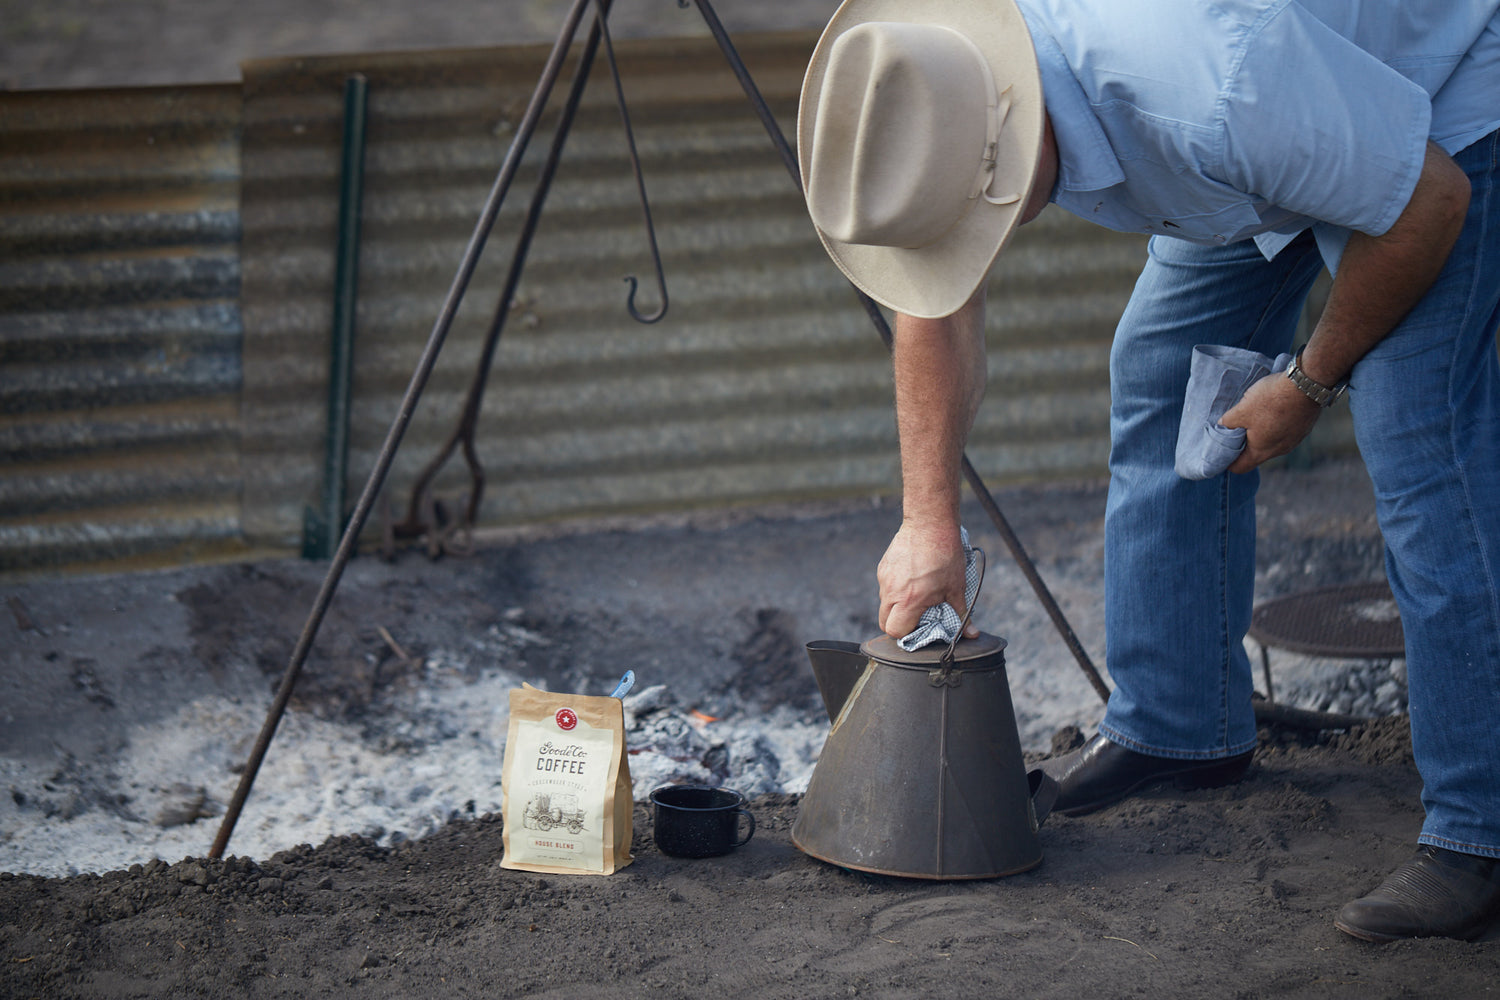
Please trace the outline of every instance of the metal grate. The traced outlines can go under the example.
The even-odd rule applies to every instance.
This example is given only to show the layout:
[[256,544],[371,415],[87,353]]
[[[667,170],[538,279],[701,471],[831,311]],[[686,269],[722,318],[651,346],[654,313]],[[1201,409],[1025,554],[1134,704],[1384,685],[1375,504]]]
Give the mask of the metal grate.
[[1397,607],[1388,583],[1382,581],[1321,588],[1268,601],[1254,608],[1249,636],[1262,644],[1310,655],[1357,659],[1390,659],[1404,656],[1404,636]]

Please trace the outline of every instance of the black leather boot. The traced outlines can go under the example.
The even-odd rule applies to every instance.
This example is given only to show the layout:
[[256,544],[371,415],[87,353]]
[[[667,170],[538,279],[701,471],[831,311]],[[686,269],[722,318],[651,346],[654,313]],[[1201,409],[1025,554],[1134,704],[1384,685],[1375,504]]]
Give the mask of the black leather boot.
[[1059,783],[1059,793],[1052,811],[1071,816],[1083,815],[1111,805],[1152,784],[1169,780],[1184,788],[1208,788],[1231,784],[1240,780],[1248,770],[1253,751],[1226,758],[1191,760],[1157,757],[1130,750],[1097,734],[1081,748],[1063,756],[1042,762],[1039,767]]
[[1422,844],[1412,859],[1399,868],[1371,893],[1344,906],[1333,922],[1341,931],[1363,940],[1381,943],[1413,937],[1446,937],[1470,940],[1480,937],[1494,917],[1500,916],[1500,859],[1467,854]]

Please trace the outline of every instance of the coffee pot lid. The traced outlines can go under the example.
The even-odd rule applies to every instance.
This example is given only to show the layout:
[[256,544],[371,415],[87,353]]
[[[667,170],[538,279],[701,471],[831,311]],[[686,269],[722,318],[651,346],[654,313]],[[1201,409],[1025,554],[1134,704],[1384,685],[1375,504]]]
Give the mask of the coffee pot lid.
[[[950,647],[947,642],[935,642],[913,651],[904,650],[892,636],[882,634],[863,643],[859,649],[864,656],[894,666],[928,670],[940,665],[947,658]],[[1001,637],[981,632],[977,638],[960,640],[952,645],[952,662],[954,667],[961,669],[981,669],[1004,665],[1003,651],[1008,643]]]

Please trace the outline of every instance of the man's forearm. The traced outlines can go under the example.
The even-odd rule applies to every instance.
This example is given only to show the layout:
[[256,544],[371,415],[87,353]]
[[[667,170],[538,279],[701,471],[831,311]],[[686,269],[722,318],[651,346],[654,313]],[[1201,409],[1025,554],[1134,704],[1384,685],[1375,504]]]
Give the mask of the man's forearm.
[[960,468],[965,445],[984,393],[986,374],[983,316],[983,289],[961,310],[952,316],[930,320],[897,315],[894,355],[895,396],[902,468],[904,521],[935,530],[950,526],[956,534],[961,486]]
[[1302,367],[1313,380],[1330,386],[1344,379],[1363,356],[1395,328],[1429,288],[1441,270],[1461,230],[1468,205],[1470,186],[1461,169],[1435,145],[1429,143],[1424,169],[1408,205],[1390,231],[1377,238],[1354,232],[1345,250],[1322,317],[1304,352]]
[[903,522],[876,570],[880,589],[879,626],[895,638],[909,633],[927,608],[945,602],[962,613],[965,606],[965,560],[961,542],[959,510],[962,458],[966,441],[985,389],[986,369],[983,329],[983,289],[959,312],[943,319],[923,320],[898,314],[894,350],[894,372],[903,482]]

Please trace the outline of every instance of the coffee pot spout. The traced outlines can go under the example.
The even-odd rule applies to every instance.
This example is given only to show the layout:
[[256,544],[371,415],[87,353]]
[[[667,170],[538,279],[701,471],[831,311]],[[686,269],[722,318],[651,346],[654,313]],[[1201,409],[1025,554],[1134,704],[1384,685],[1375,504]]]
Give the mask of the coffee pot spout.
[[820,691],[830,722],[837,720],[846,700],[855,686],[868,661],[859,643],[834,640],[817,640],[807,643],[806,647],[816,682]]

